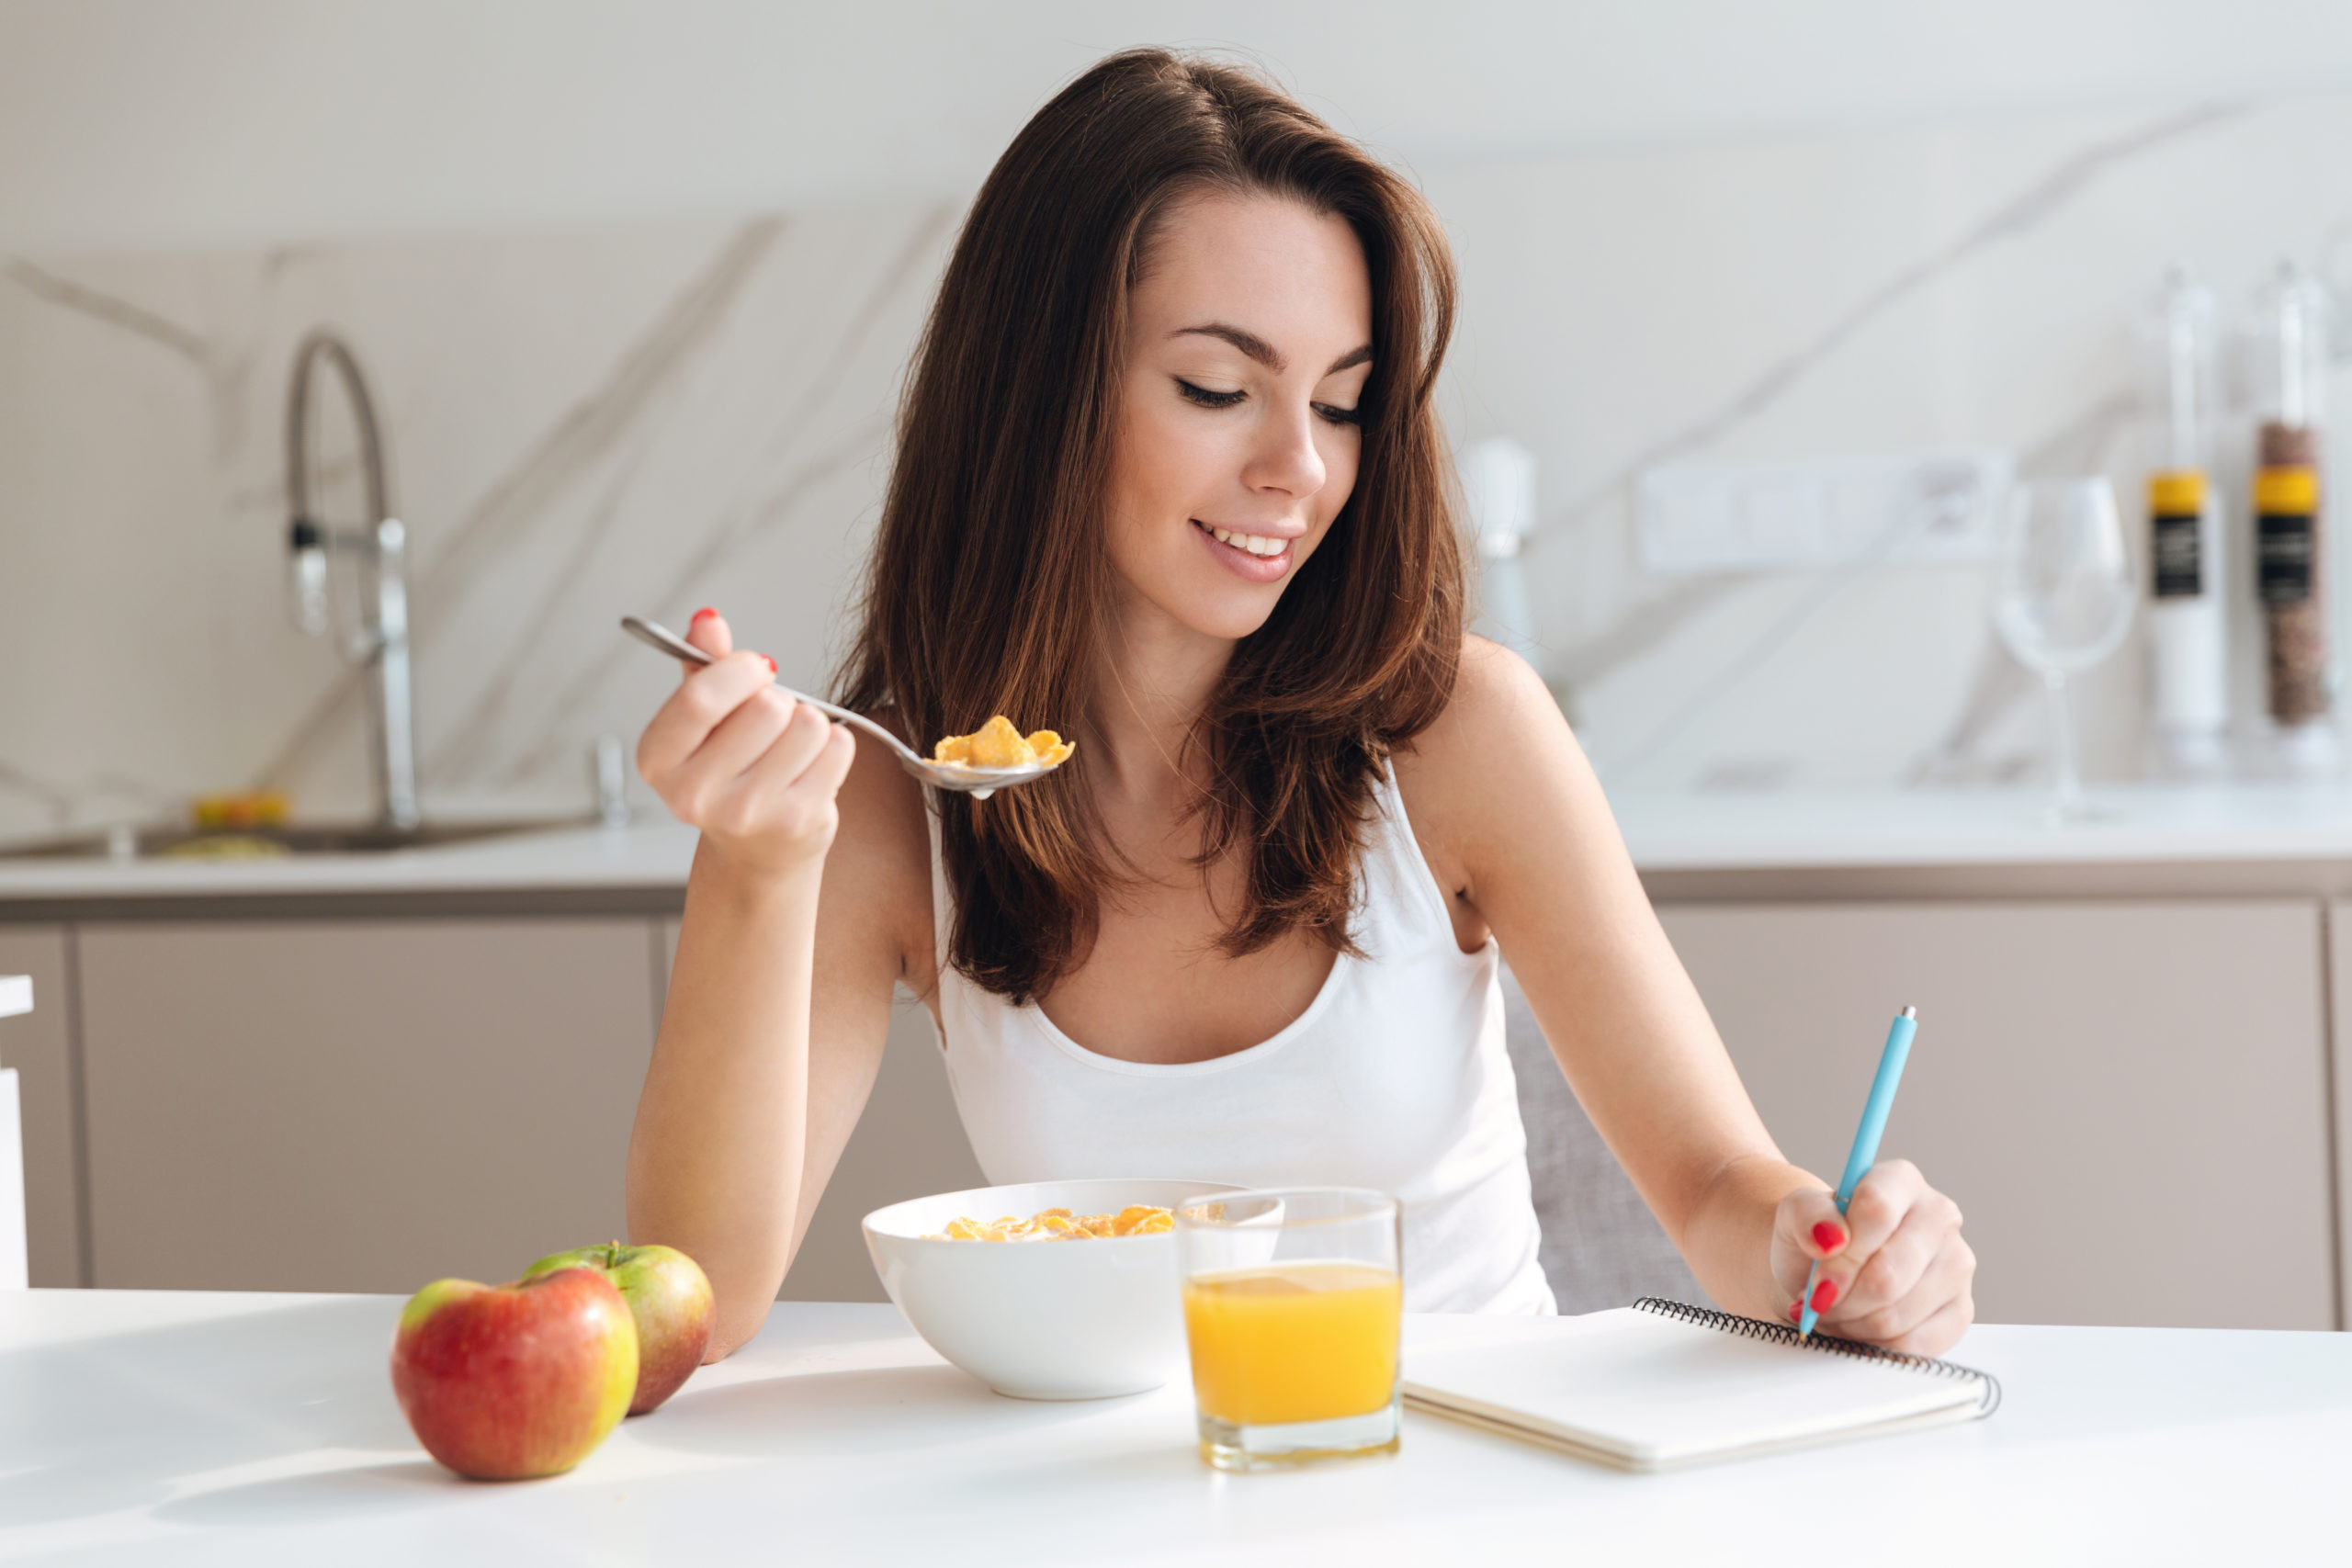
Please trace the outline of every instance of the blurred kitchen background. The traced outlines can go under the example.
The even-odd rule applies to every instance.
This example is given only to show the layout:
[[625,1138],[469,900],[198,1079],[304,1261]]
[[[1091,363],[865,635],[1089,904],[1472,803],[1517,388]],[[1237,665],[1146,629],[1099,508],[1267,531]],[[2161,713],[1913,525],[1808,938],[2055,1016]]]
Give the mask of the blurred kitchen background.
[[[966,202],[1005,141],[1069,76],[1111,49],[1150,41],[1238,51],[1417,177],[1453,238],[1464,310],[1444,399],[1487,529],[1490,628],[1523,646],[1592,753],[1676,941],[1791,1157],[1833,1170],[1888,1014],[1918,1004],[1922,1049],[1889,1142],[1960,1196],[1984,1258],[1983,1315],[2013,1320],[2342,1326],[2345,1271],[2335,1010],[2352,990],[2335,897],[2352,887],[2352,792],[2338,757],[2271,733],[2248,510],[2258,388],[2245,356],[2258,291],[2286,260],[2340,305],[2318,360],[2352,410],[2352,10],[2299,0],[2042,3],[1245,4],[277,3],[0,0],[0,840],[89,850],[0,860],[0,973],[35,976],[35,1013],[0,1024],[0,1065],[21,1068],[34,1282],[405,1290],[437,1273],[500,1274],[618,1224],[617,1175],[690,847],[631,776],[632,827],[240,863],[152,859],[120,829],[181,822],[200,795],[283,794],[298,821],[359,823],[377,811],[359,575],[331,558],[324,637],[297,627],[287,547],[286,400],[297,344],[323,326],[349,344],[373,389],[405,553],[418,797],[426,824],[586,818],[599,739],[628,744],[673,677],[614,624],[716,604],[796,682],[824,682],[887,471],[893,395]],[[2146,619],[2074,692],[2098,820],[2051,828],[2038,815],[2050,750],[2040,683],[1994,636],[1996,502],[2008,477],[2108,476],[2143,574],[2147,473],[2162,460],[2145,319],[2175,263],[2211,290],[2219,397],[2211,427],[2231,713],[2215,763],[2178,778],[2153,733]],[[874,1202],[977,1179],[912,1012],[791,1295],[877,1295],[854,1226]],[[1563,1303],[1604,1305],[1674,1269],[1518,1018],[1517,1047]],[[320,394],[313,513],[336,529],[369,522],[349,403]],[[2240,1299],[2184,1292],[2182,1258],[2228,1234],[2261,1266]]]

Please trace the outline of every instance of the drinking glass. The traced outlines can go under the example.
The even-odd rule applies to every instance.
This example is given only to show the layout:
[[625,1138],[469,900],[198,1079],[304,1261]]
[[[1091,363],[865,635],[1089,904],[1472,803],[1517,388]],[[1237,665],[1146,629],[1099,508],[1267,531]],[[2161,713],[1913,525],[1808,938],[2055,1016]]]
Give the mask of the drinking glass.
[[1374,1190],[1327,1188],[1267,1190],[1193,1199],[1175,1210],[1184,1308],[1203,1458],[1220,1471],[1261,1470],[1396,1450],[1399,1432],[1398,1359],[1401,1309],[1399,1207],[1396,1199]]
[[2091,669],[2114,652],[2129,628],[2137,592],[2112,488],[2103,477],[2027,481],[2013,487],[2003,508],[1997,547],[1999,576],[1994,615],[1996,630],[2013,655],[2042,678],[2048,696],[2052,734],[2054,782],[2050,815],[2054,822],[2091,816],[2084,807],[2065,685],[2066,677]]

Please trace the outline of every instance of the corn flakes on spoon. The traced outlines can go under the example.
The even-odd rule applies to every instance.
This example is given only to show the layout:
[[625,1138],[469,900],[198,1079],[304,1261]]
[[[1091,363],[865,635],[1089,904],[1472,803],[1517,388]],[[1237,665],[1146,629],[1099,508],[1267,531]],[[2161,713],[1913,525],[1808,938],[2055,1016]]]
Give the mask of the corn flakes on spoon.
[[[924,758],[884,728],[859,714],[776,684],[789,695],[886,744],[908,773],[939,788],[985,799],[999,789],[1024,784],[1044,776],[1069,756],[1074,745],[1042,730],[1035,738],[1023,738],[1001,716],[972,736],[949,738],[940,742],[940,760]],[[689,663],[708,664],[712,657],[657,624],[631,615],[621,618],[621,628],[665,654]],[[1042,750],[1029,745],[1031,739],[1052,737]]]

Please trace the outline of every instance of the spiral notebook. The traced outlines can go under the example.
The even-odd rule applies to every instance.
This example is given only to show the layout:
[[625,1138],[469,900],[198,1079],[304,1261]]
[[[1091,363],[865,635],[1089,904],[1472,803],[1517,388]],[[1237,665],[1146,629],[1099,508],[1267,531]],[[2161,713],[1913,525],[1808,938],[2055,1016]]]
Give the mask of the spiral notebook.
[[1981,1418],[1998,1405],[2000,1386],[1990,1375],[1964,1367],[1823,1336],[1801,1337],[1794,1327],[1645,1297],[1632,1307],[1547,1321],[1506,1342],[1408,1348],[1402,1393],[1406,1405],[1627,1470],[1659,1470]]

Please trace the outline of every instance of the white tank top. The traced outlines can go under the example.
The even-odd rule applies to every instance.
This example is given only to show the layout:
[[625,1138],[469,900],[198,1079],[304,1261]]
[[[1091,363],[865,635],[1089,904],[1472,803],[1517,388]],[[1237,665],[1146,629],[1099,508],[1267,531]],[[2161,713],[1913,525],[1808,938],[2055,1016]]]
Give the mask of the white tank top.
[[1539,1239],[1513,1074],[1507,1053],[1496,943],[1462,953],[1442,892],[1410,830],[1391,773],[1375,785],[1375,817],[1363,852],[1354,936],[1365,957],[1339,954],[1322,988],[1297,1020],[1263,1043],[1204,1063],[1145,1065],[1100,1055],[1070,1039],[1037,1006],[1014,1006],[945,965],[949,897],[940,868],[938,822],[931,821],[935,932],[945,1063],[961,1118],[981,1167],[992,1184],[1107,1178],[1168,1178],[1252,1186],[1332,1185],[1379,1189],[1401,1199],[1407,1311],[1552,1314],[1555,1301],[1537,1259]]

